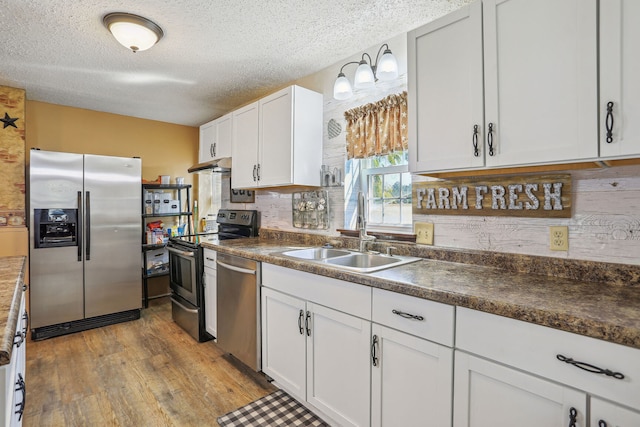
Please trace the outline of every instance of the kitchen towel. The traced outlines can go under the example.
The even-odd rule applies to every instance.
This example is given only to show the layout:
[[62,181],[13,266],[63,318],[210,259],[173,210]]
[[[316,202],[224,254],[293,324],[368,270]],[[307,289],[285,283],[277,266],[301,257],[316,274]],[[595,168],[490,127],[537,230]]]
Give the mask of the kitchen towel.
[[278,390],[264,397],[222,416],[217,419],[218,424],[223,427],[249,427],[300,426],[330,427],[314,414],[282,390]]

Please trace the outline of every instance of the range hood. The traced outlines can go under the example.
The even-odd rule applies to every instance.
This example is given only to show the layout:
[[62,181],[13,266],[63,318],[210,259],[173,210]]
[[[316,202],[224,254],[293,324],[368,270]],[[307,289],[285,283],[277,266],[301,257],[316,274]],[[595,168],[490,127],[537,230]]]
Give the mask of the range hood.
[[231,170],[231,157],[223,158],[216,159],[206,162],[197,164],[189,168],[188,171],[190,173],[207,172],[214,173],[229,173]]

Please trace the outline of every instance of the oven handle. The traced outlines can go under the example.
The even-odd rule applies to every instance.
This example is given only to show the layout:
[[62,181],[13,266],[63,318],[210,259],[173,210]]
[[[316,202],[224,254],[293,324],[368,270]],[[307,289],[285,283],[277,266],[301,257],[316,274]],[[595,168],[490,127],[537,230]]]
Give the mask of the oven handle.
[[170,298],[171,301],[187,312],[197,314],[198,312],[198,310],[196,309],[192,309],[185,306],[173,298]]
[[217,264],[222,267],[236,272],[245,274],[256,275],[256,271],[255,270],[247,269],[230,265],[222,262],[218,260]]
[[194,253],[195,252],[183,251],[176,249],[167,246],[167,250],[170,252],[180,255],[188,257],[195,257]]

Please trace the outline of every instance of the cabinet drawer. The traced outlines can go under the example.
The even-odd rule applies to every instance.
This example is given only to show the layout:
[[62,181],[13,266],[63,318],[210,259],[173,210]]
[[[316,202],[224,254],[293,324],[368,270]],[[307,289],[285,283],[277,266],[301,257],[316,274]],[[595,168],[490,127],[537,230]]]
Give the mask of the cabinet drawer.
[[204,261],[204,267],[207,268],[211,268],[215,270],[216,266],[217,252],[213,250],[209,249],[203,249]]
[[[592,338],[512,319],[459,307],[456,312],[456,347],[547,378],[613,401],[635,408],[639,406],[640,386],[640,350]],[[578,367],[592,369],[584,364],[621,374],[625,377],[620,379],[608,375],[589,372]],[[574,364],[566,363],[572,358]]]
[[449,346],[453,346],[454,326],[455,308],[452,306],[402,294],[379,289],[373,289],[373,299],[372,320],[377,323],[426,339]]
[[371,319],[371,291],[370,287],[301,271],[263,263],[262,270],[262,285],[306,300],[369,320]]

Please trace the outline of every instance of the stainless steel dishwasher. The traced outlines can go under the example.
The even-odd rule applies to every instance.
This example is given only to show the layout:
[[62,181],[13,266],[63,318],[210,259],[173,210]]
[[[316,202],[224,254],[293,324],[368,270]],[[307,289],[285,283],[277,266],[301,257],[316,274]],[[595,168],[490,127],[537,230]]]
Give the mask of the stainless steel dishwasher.
[[218,253],[217,258],[217,339],[218,346],[258,372],[261,367],[260,301],[260,263],[241,257]]

